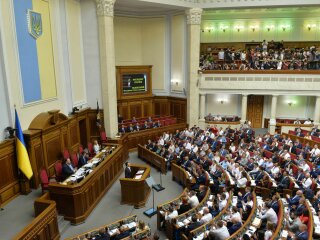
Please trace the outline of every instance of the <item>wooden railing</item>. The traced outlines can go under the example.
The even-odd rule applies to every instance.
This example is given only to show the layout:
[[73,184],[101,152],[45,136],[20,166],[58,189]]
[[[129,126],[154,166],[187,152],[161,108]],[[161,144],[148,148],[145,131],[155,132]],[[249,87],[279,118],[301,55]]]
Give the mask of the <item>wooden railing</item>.
[[178,204],[180,201],[181,197],[186,195],[188,190],[187,189],[186,187],[183,192],[177,197],[167,202],[157,206],[157,227],[160,231],[161,225],[161,221],[162,221],[161,217],[162,219],[161,213],[160,211],[165,209],[169,209],[169,206],[173,204]]
[[144,160],[154,166],[158,169],[164,174],[166,174],[167,171],[166,162],[165,158],[164,158],[153,152],[148,149],[142,145],[140,144],[138,144],[138,157]]
[[188,239],[192,240],[195,236],[201,235],[200,234],[205,232],[206,228],[207,229],[219,220],[223,219],[222,218],[226,213],[228,209],[232,206],[233,193],[231,190],[229,193],[229,198],[227,204],[217,216],[213,217],[213,219],[207,223],[206,223],[195,229],[191,231],[188,237],[187,238],[184,234],[183,237],[183,239]]
[[172,163],[171,166],[172,176],[172,180],[176,181],[183,186],[189,188],[187,189],[191,189],[191,186],[196,182],[194,178],[192,176],[190,179],[188,172],[183,168],[174,163]]
[[36,218],[26,227],[22,231],[16,235],[14,239],[17,240],[40,239],[43,240],[56,240],[60,239],[60,235],[58,226],[56,205],[55,201],[50,200],[50,194],[47,192],[35,201],[34,206],[35,214]]
[[170,125],[157,128],[143,130],[135,132],[126,133],[124,134],[119,138],[117,138],[109,139],[108,142],[120,144],[125,143],[124,146],[126,149],[131,150],[136,149],[138,144],[144,145],[143,144],[147,143],[148,140],[155,140],[165,132],[173,133],[177,130],[181,130],[186,128],[188,124],[184,123],[178,123],[176,124]]

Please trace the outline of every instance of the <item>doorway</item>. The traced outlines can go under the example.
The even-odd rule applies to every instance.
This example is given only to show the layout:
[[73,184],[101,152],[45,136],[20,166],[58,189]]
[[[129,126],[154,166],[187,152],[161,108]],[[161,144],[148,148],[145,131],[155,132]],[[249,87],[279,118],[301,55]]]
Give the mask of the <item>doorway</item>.
[[263,113],[264,97],[263,95],[250,95],[248,96],[247,109],[247,121],[248,119],[251,123],[252,128],[261,128],[262,126]]

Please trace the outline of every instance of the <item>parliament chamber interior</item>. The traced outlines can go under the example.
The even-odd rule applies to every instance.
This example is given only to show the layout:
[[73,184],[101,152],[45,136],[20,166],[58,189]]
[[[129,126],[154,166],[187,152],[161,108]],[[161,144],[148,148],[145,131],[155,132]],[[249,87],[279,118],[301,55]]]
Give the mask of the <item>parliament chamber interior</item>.
[[0,118],[0,239],[43,240],[118,240],[122,239],[151,240],[163,239],[176,240],[303,240],[320,239],[320,98],[320,0],[56,0],[0,0],[0,108],[4,113]]

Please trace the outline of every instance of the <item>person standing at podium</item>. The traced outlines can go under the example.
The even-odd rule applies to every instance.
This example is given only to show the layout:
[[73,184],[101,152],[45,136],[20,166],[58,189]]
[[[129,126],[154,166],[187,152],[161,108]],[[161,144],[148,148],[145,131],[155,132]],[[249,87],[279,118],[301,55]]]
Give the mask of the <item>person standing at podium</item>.
[[125,165],[125,178],[131,178],[132,176],[132,174],[130,166],[129,167],[128,162],[126,162]]

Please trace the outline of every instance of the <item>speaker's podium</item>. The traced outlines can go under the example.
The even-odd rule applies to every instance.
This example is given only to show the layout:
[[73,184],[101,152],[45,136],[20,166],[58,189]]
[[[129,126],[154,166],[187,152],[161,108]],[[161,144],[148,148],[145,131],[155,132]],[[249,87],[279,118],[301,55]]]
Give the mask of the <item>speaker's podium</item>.
[[150,167],[146,165],[129,164],[129,165],[131,169],[132,177],[130,178],[122,178],[120,179],[121,189],[121,204],[125,204],[134,205],[135,208],[139,208],[144,207],[146,202],[147,202],[151,190],[146,181],[146,180],[150,175]]

